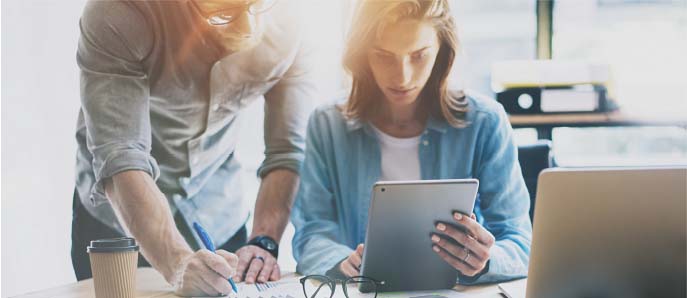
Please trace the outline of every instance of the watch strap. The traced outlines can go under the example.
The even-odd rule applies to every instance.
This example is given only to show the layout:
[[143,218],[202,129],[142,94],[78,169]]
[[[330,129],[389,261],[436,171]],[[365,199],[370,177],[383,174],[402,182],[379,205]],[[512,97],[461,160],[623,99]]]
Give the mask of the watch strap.
[[[246,243],[246,245],[253,245],[259,247],[268,252],[273,256],[276,258],[278,257],[278,253],[279,247],[278,243],[275,240],[268,236],[262,235],[260,235],[255,237]],[[263,246],[262,239],[266,239],[274,243],[275,246],[274,249],[270,249],[264,245]]]

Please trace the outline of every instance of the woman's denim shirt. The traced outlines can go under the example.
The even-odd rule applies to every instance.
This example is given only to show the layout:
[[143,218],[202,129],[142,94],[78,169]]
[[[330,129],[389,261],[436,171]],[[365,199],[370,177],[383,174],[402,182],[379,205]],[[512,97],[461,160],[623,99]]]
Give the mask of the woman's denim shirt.
[[[377,138],[369,123],[347,119],[334,104],[316,109],[309,120],[306,143],[305,159],[301,174],[301,183],[292,214],[292,221],[296,230],[292,245],[298,272],[304,274],[324,274],[352,253],[357,245],[364,242],[373,184],[380,178],[381,154]],[[446,179],[479,178],[479,193],[474,212],[478,220],[497,240],[491,249],[488,271],[475,279],[464,277],[458,280],[463,284],[493,282],[525,277],[527,273],[531,239],[531,221],[528,214],[530,201],[518,161],[512,130],[503,107],[493,100],[467,97],[468,111],[466,115],[467,127],[455,128],[442,119],[430,117],[421,138],[419,153],[422,179]],[[430,248],[432,241],[428,237],[417,241],[427,241]]]

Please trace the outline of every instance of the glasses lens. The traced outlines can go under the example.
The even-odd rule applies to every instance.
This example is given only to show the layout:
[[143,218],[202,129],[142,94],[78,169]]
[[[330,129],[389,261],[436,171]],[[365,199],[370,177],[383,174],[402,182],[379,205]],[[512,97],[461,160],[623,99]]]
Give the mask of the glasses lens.
[[376,297],[377,289],[377,283],[373,280],[369,278],[360,276],[362,277],[353,277],[347,280],[344,284],[344,288],[347,294],[352,295],[359,292],[362,293],[374,293],[374,296],[369,297]]
[[277,1],[278,0],[259,0],[250,5],[249,12],[252,14],[257,14],[262,13],[272,8]]
[[212,25],[225,25],[233,21],[233,16],[229,15],[221,14],[217,14],[209,17],[208,18],[208,22]]
[[325,276],[307,276],[303,284],[304,291],[306,298],[331,298],[334,290],[330,281],[330,279]]

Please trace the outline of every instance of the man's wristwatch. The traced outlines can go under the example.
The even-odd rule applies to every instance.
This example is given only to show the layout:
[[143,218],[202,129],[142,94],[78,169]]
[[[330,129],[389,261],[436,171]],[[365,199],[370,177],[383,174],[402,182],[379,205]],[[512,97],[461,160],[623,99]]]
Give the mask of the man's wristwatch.
[[249,241],[246,245],[253,245],[261,248],[267,251],[273,256],[276,258],[278,257],[278,250],[279,246],[277,242],[275,240],[268,236],[261,235],[256,237]]

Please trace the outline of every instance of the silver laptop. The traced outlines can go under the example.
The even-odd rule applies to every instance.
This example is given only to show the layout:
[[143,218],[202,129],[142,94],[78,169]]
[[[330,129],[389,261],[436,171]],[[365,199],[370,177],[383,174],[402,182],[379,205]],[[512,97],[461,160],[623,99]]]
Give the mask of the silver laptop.
[[555,169],[543,172],[539,178],[527,291],[527,298],[555,297],[686,297],[687,205],[687,167],[665,168]]

